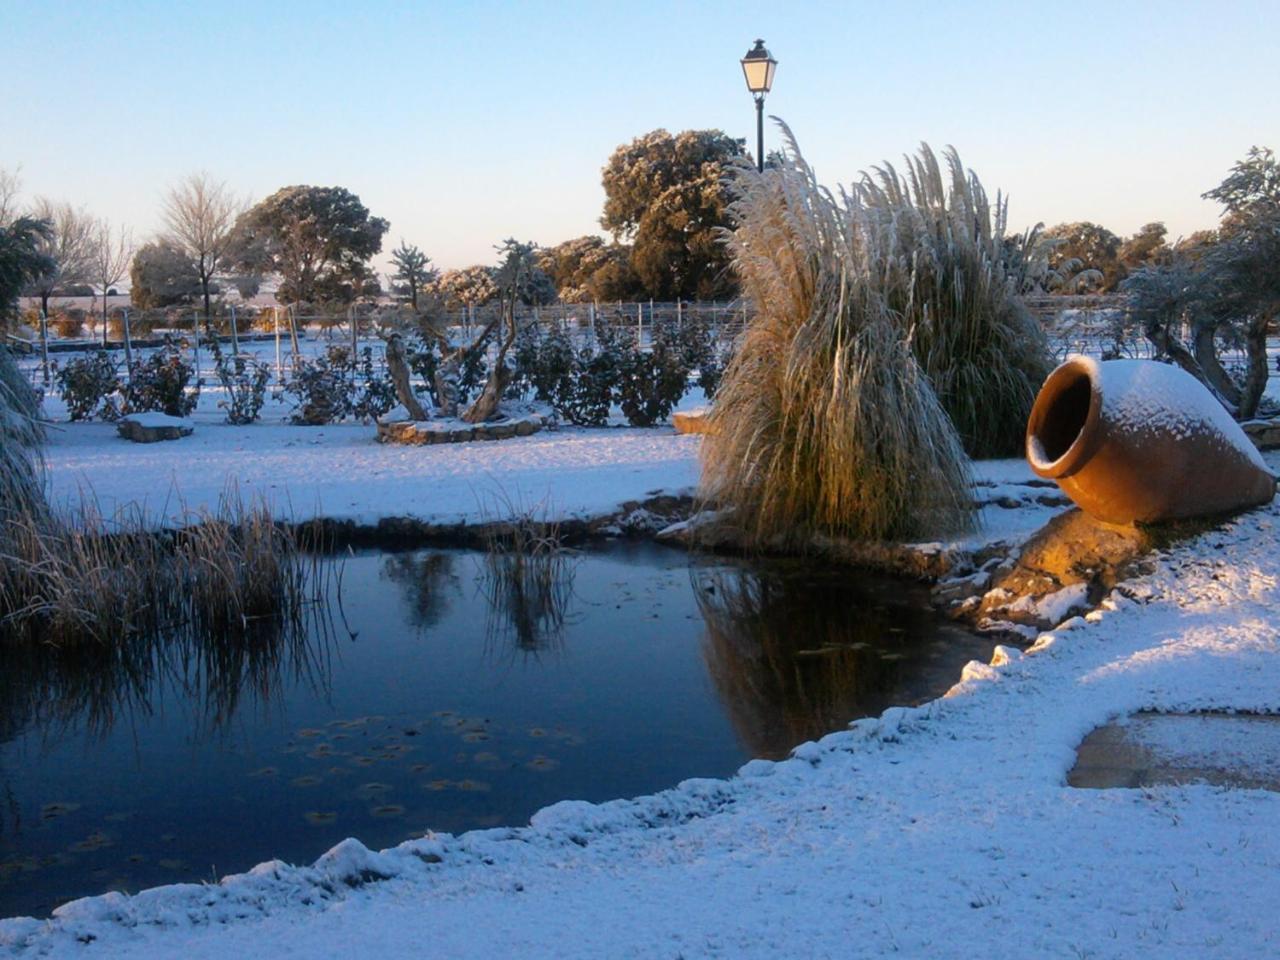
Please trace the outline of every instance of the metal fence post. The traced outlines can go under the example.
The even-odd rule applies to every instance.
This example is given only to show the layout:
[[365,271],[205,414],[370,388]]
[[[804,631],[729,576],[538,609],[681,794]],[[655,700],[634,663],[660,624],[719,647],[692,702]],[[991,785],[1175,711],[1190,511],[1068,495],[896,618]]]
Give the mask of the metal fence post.
[[40,315],[41,344],[42,348],[42,376],[44,385],[48,386],[50,382],[48,346],[47,316],[42,309]]
[[193,312],[194,354],[194,361],[195,375],[197,382],[200,380],[201,373],[200,358],[200,345],[199,316],[198,312]]
[[230,315],[230,328],[233,350],[233,354],[238,356],[240,352],[238,342],[238,338],[237,321],[235,308],[233,305],[229,307]]
[[126,364],[127,368],[131,368],[133,363],[132,354],[131,331],[128,308],[123,308],[123,336],[124,340]]

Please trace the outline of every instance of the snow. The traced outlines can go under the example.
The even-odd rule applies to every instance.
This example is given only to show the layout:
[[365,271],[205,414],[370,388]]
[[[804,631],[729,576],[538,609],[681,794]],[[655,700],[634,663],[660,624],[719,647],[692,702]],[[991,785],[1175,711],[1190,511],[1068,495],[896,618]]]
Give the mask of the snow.
[[1259,468],[1267,469],[1260,454],[1225,408],[1190,374],[1174,366],[1147,360],[1115,360],[1104,363],[1087,360],[1096,370],[1091,376],[1103,378],[1103,416],[1128,433],[1167,433],[1180,439],[1199,434],[1213,438],[1225,448],[1232,449]]
[[303,520],[317,515],[371,524],[386,516],[408,516],[445,524],[475,519],[478,511],[499,502],[544,507],[549,516],[599,515],[658,490],[689,491],[697,484],[697,437],[676,435],[669,429],[562,429],[510,440],[426,446],[377,444],[373,427],[353,423],[313,427],[268,424],[204,426],[178,444],[133,445],[118,438],[112,425],[92,423],[51,431],[46,456],[53,502],[74,502],[86,491],[107,516],[135,500],[152,522],[179,522],[191,513],[213,508],[230,488],[246,498],[264,497],[279,517]]
[[[1155,556],[1152,572],[1117,587],[1098,609],[1038,635],[1026,653],[998,646],[990,663],[971,662],[947,696],[917,708],[895,708],[798,749],[784,762],[751,761],[732,780],[690,780],[653,796],[594,804],[568,800],[538,812],[528,825],[416,839],[386,851],[369,851],[353,837],[307,867],[271,861],[215,884],[183,884],[68,903],[50,920],[0,920],[0,954],[76,958],[481,957],[931,957],[1268,957],[1280,950],[1280,794],[1191,784],[1138,790],[1082,790],[1065,786],[1076,746],[1091,729],[1141,710],[1280,712],[1280,505],[1274,502]],[[237,490],[270,497],[279,510],[372,521],[391,512],[441,520],[474,518],[484,496],[551,503],[560,515],[600,512],[653,491],[693,487],[699,438],[659,429],[559,430],[513,441],[406,448],[377,445],[368,426],[295,427],[266,423],[241,428],[209,424],[180,444],[132,445],[116,439],[111,425],[74,425],[54,432],[48,455],[53,495],[64,500],[87,488],[108,510],[146,492],[146,510],[156,521],[216,502],[231,471]],[[984,507],[985,538],[1021,539],[1063,508],[1039,503],[1025,463],[977,464],[975,477],[1018,503]],[[1060,596],[1050,605],[1065,617],[1073,607]]]
[[158,412],[143,412],[126,415],[120,418],[120,422],[132,422],[142,427],[149,428],[174,427],[183,429],[192,427],[191,421],[187,418],[173,416]]

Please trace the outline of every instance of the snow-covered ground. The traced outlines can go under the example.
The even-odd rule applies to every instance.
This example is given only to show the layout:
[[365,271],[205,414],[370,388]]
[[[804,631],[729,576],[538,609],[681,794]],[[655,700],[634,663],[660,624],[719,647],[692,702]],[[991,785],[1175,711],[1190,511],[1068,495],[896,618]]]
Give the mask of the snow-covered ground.
[[[66,905],[50,921],[0,920],[0,950],[24,956],[151,957],[717,957],[1269,957],[1280,949],[1280,794],[1192,785],[1138,790],[1081,790],[1065,786],[1077,743],[1094,727],[1139,709],[1280,711],[1280,506],[1274,503],[1160,555],[1152,573],[1115,591],[1100,610],[1043,635],[1025,656],[999,648],[992,665],[971,663],[949,696],[919,708],[895,709],[799,749],[781,764],[755,760],[729,781],[690,781],[656,796],[595,805],[568,801],[541,811],[529,826],[429,837],[377,854],[349,840],[308,868],[271,863],[217,884],[162,887],[128,898],[113,894]],[[241,491],[267,493],[298,515],[470,517],[489,491],[530,502],[549,496],[557,514],[595,513],[650,492],[693,486],[698,439],[658,430],[564,430],[511,441],[408,448],[378,446],[371,427],[220,426],[198,417],[194,437],[141,447],[118,439],[109,425],[70,425],[52,437],[48,458],[55,497],[88,487],[106,507],[144,494],[155,518],[216,501],[231,473]],[[1012,497],[1021,507],[986,507],[987,539],[1025,536],[1060,509],[1028,500],[1026,465],[1004,461],[975,468],[984,498]]]

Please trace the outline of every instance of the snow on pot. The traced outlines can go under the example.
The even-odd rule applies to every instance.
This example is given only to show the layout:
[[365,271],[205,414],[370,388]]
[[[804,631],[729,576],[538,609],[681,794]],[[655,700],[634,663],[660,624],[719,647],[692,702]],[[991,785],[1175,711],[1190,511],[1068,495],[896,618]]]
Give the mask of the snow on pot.
[[1053,479],[1080,508],[1102,521],[1121,524],[1168,520],[1225,513],[1270,502],[1277,482],[1244,432],[1212,394],[1191,375],[1173,366],[1146,360],[1099,361],[1074,356],[1052,372],[1040,390],[1028,420],[1025,454],[1033,470],[1042,477]]

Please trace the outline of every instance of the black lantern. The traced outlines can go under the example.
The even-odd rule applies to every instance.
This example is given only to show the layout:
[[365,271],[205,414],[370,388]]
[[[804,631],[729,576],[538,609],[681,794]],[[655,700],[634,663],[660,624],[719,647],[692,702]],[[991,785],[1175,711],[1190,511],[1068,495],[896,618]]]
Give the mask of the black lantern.
[[753,48],[742,58],[741,62],[748,90],[754,95],[757,112],[757,152],[758,170],[763,173],[764,165],[763,128],[763,105],[765,96],[771,89],[777,62],[765,47],[763,40],[757,39]]

